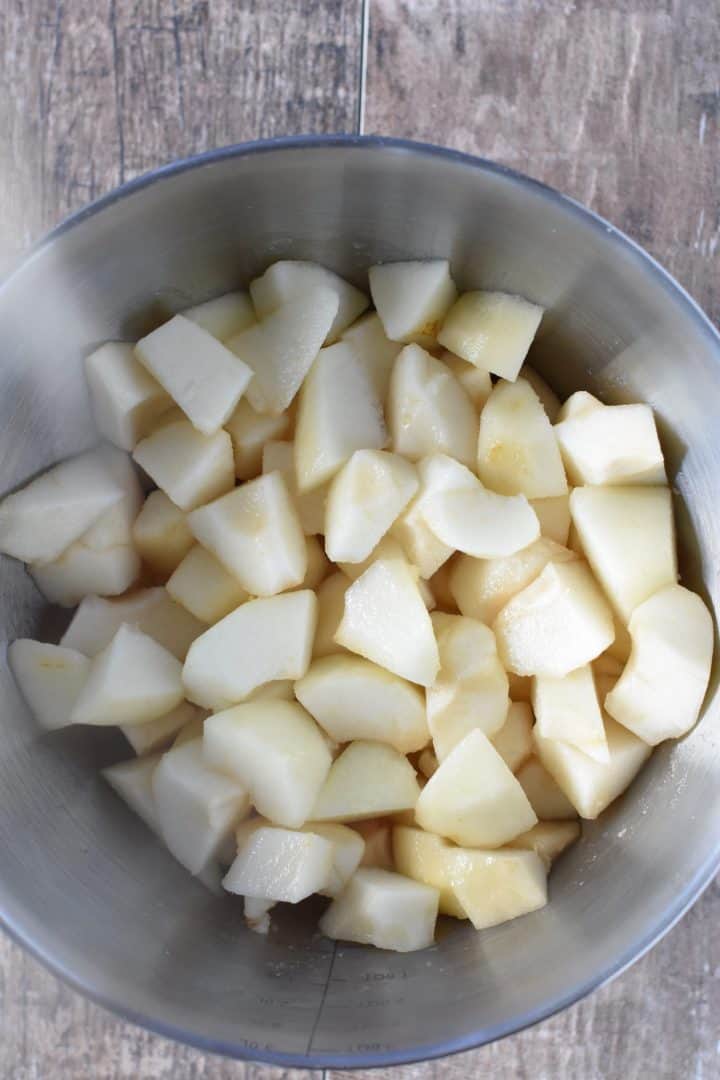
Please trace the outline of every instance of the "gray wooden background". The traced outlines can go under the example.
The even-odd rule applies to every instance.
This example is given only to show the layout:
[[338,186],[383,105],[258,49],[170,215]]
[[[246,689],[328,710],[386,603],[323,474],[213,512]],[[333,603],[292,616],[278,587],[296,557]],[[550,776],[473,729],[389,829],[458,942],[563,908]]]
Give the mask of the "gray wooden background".
[[[717,0],[408,0],[291,0],[0,0],[0,273],[10,268],[27,246],[68,213],[117,184],[174,157],[241,140],[281,134],[362,130],[422,139],[489,156],[552,184],[608,217],[660,258],[718,322],[720,315],[717,262],[720,234],[720,11]],[[392,1080],[488,1078],[495,1080],[712,1080],[720,1076],[720,887],[715,883],[676,929],[632,970],[560,1016],[492,1047],[436,1063],[389,1070]],[[300,1080],[320,1080],[320,1076],[233,1063],[185,1049],[120,1022],[66,989],[4,938],[0,942],[0,1080]]]

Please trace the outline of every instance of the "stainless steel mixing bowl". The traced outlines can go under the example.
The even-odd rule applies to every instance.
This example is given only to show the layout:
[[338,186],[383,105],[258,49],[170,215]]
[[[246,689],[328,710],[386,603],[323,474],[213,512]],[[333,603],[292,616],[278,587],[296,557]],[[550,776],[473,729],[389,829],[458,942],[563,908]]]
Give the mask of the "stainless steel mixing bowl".
[[[636,959],[682,915],[718,868],[720,849],[720,720],[715,680],[699,727],[681,743],[661,748],[630,790],[555,867],[546,909],[480,934],[455,921],[443,929],[434,949],[403,956],[329,942],[313,931],[313,912],[286,917],[267,940],[244,930],[239,900],[212,896],[181,869],[97,777],[97,769],[123,754],[117,736],[92,729],[38,734],[2,661],[0,676],[0,911],[13,936],[79,990],[135,1022],[206,1049],[283,1065],[342,1066],[406,1062],[476,1046],[530,1024],[573,1002]],[[530,358],[562,393],[589,386],[610,400],[648,400],[657,411],[677,497],[685,581],[718,606],[720,463],[716,435],[720,406],[720,338],[692,301],[649,257],[610,226],[538,183],[483,161],[434,148],[380,139],[294,139],[231,148],[162,169],[108,196],[57,229],[0,290],[0,461],[3,492],[94,440],[82,374],[82,356],[106,337],[136,337],[170,312],[245,282],[277,258],[313,258],[364,284],[366,266],[380,260],[446,256],[461,288],[490,287],[523,294],[548,308]],[[19,563],[1,559],[2,638],[51,634],[57,627]]]

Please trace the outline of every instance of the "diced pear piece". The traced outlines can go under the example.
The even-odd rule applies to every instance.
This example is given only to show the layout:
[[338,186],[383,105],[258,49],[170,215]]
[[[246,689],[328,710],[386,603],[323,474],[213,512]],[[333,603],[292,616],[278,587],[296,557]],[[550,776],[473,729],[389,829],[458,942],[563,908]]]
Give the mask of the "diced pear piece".
[[135,520],[132,532],[134,546],[145,564],[154,572],[162,576],[169,576],[185,557],[193,546],[195,542],[184,512],[177,507],[163,491],[157,490],[149,494]]
[[288,302],[298,300],[318,289],[329,290],[337,296],[338,304],[337,313],[325,337],[325,344],[329,344],[337,339],[339,335],[357,319],[368,306],[369,300],[365,293],[355,287],[334,272],[316,263],[299,260],[280,260],[273,263],[262,275],[251,282],[250,291],[258,318],[263,319]]
[[166,586],[169,595],[201,621],[210,624],[216,623],[248,599],[248,593],[214,556],[199,544],[195,544],[170,577]]
[[533,715],[530,705],[525,702],[513,702],[509,706],[505,723],[492,737],[493,745],[511,771],[515,774],[519,767],[533,754]]
[[399,262],[373,266],[368,273],[372,298],[388,338],[392,340],[432,347],[435,342],[441,323],[457,296],[457,290],[451,277],[448,260],[437,260]]
[[398,952],[410,952],[428,947],[433,944],[435,923],[438,911],[439,893],[437,889],[386,870],[364,867],[356,872],[341,895],[335,899],[319,921],[320,930],[329,938],[356,942]]
[[471,364],[448,350],[442,350],[440,357],[461,385],[474,405],[477,412],[481,410],[491,393],[493,388],[492,380],[489,371]]
[[336,475],[331,483],[327,500],[325,531],[325,544],[328,557],[335,562],[358,563],[367,558],[414,495],[419,483],[416,469],[400,455],[377,450],[357,450]]
[[296,508],[303,531],[307,537],[325,533],[326,502],[328,494],[328,486],[324,485],[304,493],[298,492],[295,464],[295,451],[293,442],[269,440],[264,446],[262,457],[262,474],[279,471],[283,477],[292,501]]
[[535,825],[537,818],[521,786],[488,738],[480,729],[474,728],[453,749],[424,787],[415,807],[417,823],[424,829],[471,847],[498,847]]
[[401,677],[424,686],[433,685],[439,668],[438,652],[431,622],[410,567],[403,559],[384,559],[375,561],[346,591],[344,613],[336,634],[336,642]]
[[161,428],[137,444],[133,456],[138,463],[177,506],[187,512],[219,496],[233,487],[235,478],[231,437],[223,430],[208,436],[197,431],[189,421],[178,421]]
[[519,373],[542,318],[543,309],[521,297],[499,292],[474,291],[463,294],[448,312],[438,336],[439,343],[472,364],[510,381],[514,381]]
[[241,291],[229,292],[186,309],[182,313],[183,317],[195,323],[214,337],[223,342],[255,323],[256,319],[254,309],[248,293]]
[[258,812],[274,823],[289,828],[299,828],[308,820],[330,769],[332,759],[322,734],[313,719],[299,704],[276,700],[254,702],[237,706],[209,717],[204,724],[203,748],[207,765],[227,773],[248,789],[252,801]]
[[486,852],[460,849],[452,858],[452,887],[458,903],[477,930],[485,929],[544,907],[547,903],[547,871],[541,858],[532,851],[512,850]]
[[[539,732],[543,737],[557,739],[570,743],[599,762],[609,762],[609,757],[602,716],[592,669],[588,663],[573,670],[563,677],[538,676],[533,680],[532,702]],[[545,814],[538,813],[541,818],[549,816]]]
[[478,621],[458,615],[435,613],[432,618],[440,659],[440,669],[436,682],[427,689],[427,719],[437,759],[442,762],[469,731],[478,728],[490,736],[499,731],[506,719],[509,703],[507,676],[499,660],[493,631]]
[[525,380],[532,388],[539,399],[552,425],[557,421],[561,406],[560,400],[543,377],[532,367],[528,364],[524,364],[518,377]]
[[209,766],[203,757],[203,740],[197,739],[173,748],[163,755],[153,775],[152,786],[161,836],[172,855],[194,875],[199,875],[216,855],[241,818],[249,812],[250,804],[247,790],[241,784]]
[[71,723],[71,715],[78,697],[89,675],[90,661],[86,656],[76,650],[27,639],[17,639],[8,646],[8,662],[19,688],[39,726],[48,731],[59,729]]
[[300,397],[295,440],[295,462],[299,491],[306,492],[318,487],[330,479],[357,449],[380,449],[386,444],[387,438],[382,408],[369,373],[350,345],[342,342],[320,351],[305,380]]
[[452,873],[453,853],[459,850],[443,838],[414,827],[400,825],[393,828],[392,833],[393,855],[394,864],[399,874],[433,887],[439,891],[439,914],[446,914],[459,919],[467,918],[465,911],[458,901],[452,886],[453,877]]
[[236,356],[253,370],[254,375],[247,390],[247,400],[257,412],[279,415],[287,409],[302,384],[333,324],[339,309],[337,293],[324,286],[310,289],[297,299],[284,303],[256,325],[229,339],[228,346]]
[[476,411],[469,396],[447,366],[417,345],[409,345],[404,348],[395,361],[388,391],[387,413],[392,449],[414,462],[434,453],[445,453],[468,466],[474,466],[478,427]]
[[159,835],[160,828],[152,785],[154,772],[161,758],[161,754],[155,754],[140,758],[135,758],[112,765],[102,770],[103,777],[130,809],[141,818],[152,831]]
[[152,425],[171,405],[172,401],[160,384],[145,370],[135,357],[133,346],[127,343],[107,342],[86,358],[85,367],[94,419],[101,435],[120,448],[130,452],[139,440],[147,435]]
[[[361,836],[365,845],[360,865],[391,871],[395,869],[392,848],[392,840],[393,820],[398,820],[395,814],[393,818],[374,818],[353,822],[351,828]],[[404,811],[413,814],[413,823],[414,817],[413,811]]]
[[409,560],[418,570],[423,579],[431,578],[452,555],[454,549],[441,541],[429,527],[425,519],[424,512],[429,502],[436,494],[459,489],[476,490],[477,478],[468,468],[444,454],[436,454],[422,460],[418,465],[420,485],[418,492],[406,511],[400,515],[391,530],[392,536],[400,542]]
[[666,487],[581,487],[573,490],[570,497],[571,514],[589,563],[618,614],[627,623],[634,609],[658,590],[677,581],[677,566],[671,492]]
[[105,649],[95,657],[71,714],[71,723],[99,725],[134,724],[153,720],[175,708],[183,698],[180,663],[175,657],[150,637],[132,626],[123,624]]
[[662,452],[651,407],[644,404],[604,406],[587,410],[556,425],[555,433],[570,480],[575,485],[619,485],[656,484],[665,485],[667,481]]
[[213,554],[250,594],[260,596],[270,596],[301,583],[307,570],[307,548],[298,515],[281,474],[274,471],[247,482],[226,495],[200,508],[189,515],[189,525],[197,540]]
[[355,581],[367,570],[372,563],[379,559],[401,559],[407,561],[407,557],[401,544],[391,534],[385,534],[366,558],[359,562],[338,562],[339,568],[350,581]]
[[423,506],[423,516],[429,528],[441,542],[451,549],[455,549],[477,558],[492,559],[509,556],[526,547],[540,536],[539,522],[525,495],[506,496],[490,491],[477,482],[474,487],[439,492],[428,497]]
[[430,738],[422,694],[417,687],[367,660],[347,655],[325,657],[313,662],[306,675],[295,683],[295,696],[325,731],[338,743],[361,739],[386,742],[402,753],[407,754],[423,748]]
[[577,391],[568,397],[561,407],[557,417],[557,422],[560,423],[566,420],[579,415],[584,412],[604,407],[603,404],[598,398],[586,391]]
[[110,458],[104,448],[96,448],[60,463],[34,479],[20,490],[5,497],[0,504],[0,551],[29,563],[50,562],[60,557],[65,550],[85,533],[101,515],[124,497],[124,488],[111,471]]
[[123,623],[135,626],[155,640],[180,660],[184,659],[191,642],[207,628],[172,600],[165,589],[160,587],[135,591],[126,597],[110,600],[90,595],[82,601],[60,642],[64,646],[76,649],[93,658],[109,644]]
[[536,757],[532,757],[521,766],[516,775],[535,812],[540,820],[567,820],[576,818],[575,809],[553,778]]
[[324,838],[332,844],[331,868],[328,880],[317,891],[326,896],[334,897],[340,894],[360,864],[365,848],[365,842],[357,831],[339,823],[320,823],[315,822],[304,825],[302,830]]
[[214,435],[230,417],[253,376],[253,369],[244,363],[210,333],[195,322],[179,314],[136,343],[135,356],[180,407],[196,429],[206,436]]
[[580,824],[576,821],[541,821],[529,831],[520,835],[509,842],[508,847],[533,851],[539,856],[548,870],[552,863],[562,852],[580,837]]
[[530,504],[537,515],[540,526],[541,535],[563,546],[567,546],[571,520],[569,504],[569,494],[539,499],[530,499]]
[[350,580],[342,573],[338,571],[325,579],[317,589],[318,612],[317,625],[313,647],[313,659],[338,654],[346,653],[346,649],[335,641],[335,636],[344,614],[345,594],[350,585]]
[[161,748],[174,741],[180,731],[189,727],[197,721],[203,722],[201,711],[189,702],[183,701],[176,708],[154,720],[140,724],[122,726],[121,730],[137,755],[141,756]]
[[553,428],[542,404],[530,384],[522,378],[515,383],[503,381],[497,383],[483,409],[480,419],[477,449],[477,469],[479,478],[489,489],[504,495],[524,495],[528,498],[542,498],[565,495],[568,489],[563,463]]
[[454,561],[450,576],[450,589],[462,614],[490,624],[512,597],[532,583],[549,562],[567,562],[577,558],[573,552],[541,536],[526,547],[509,556],[492,559],[479,559],[466,555],[461,555]]
[[608,763],[600,763],[566,742],[543,738],[535,728],[534,735],[536,751],[542,763],[583,819],[595,819],[627,788],[652,752],[652,748],[624,727],[606,716],[605,729],[610,759]]
[[301,832],[270,826],[264,826],[255,831],[240,850],[223,880],[224,889],[245,896],[292,903],[297,903],[326,887],[331,877],[333,848],[331,841],[313,832]]
[[249,600],[217,623],[194,641],[189,650],[183,671],[183,682],[187,696],[196,703],[211,709],[221,709],[240,702],[261,685],[275,680],[300,679],[308,669],[316,624],[317,602],[314,594],[307,589],[274,597]]
[[256,412],[245,399],[241,399],[236,409],[225,426],[232,440],[236,477],[241,480],[253,479],[261,472],[264,446],[270,442],[283,439],[290,429],[290,416],[288,412],[283,412],[276,416]]
[[333,763],[312,809],[311,820],[316,821],[352,822],[414,808],[420,791],[414,769],[403,754],[384,743],[359,740],[350,743]]
[[531,584],[512,598],[499,613],[493,624],[500,656],[506,669],[521,675],[544,675],[560,677],[589,662],[605,650],[614,638],[613,618],[609,606],[585,563],[577,560],[563,563],[550,562]]
[[605,708],[612,717],[653,747],[667,738],[679,738],[692,728],[697,721],[709,681],[713,650],[713,624],[711,615],[700,597],[679,585],[668,585],[635,608],[629,623],[632,649],[628,662],[614,687],[605,699]]
[[352,346],[355,352],[367,370],[378,400],[383,403],[386,398],[394,362],[401,348],[400,344],[389,339],[386,335],[378,314],[373,312],[364,316],[342,333],[342,341]]

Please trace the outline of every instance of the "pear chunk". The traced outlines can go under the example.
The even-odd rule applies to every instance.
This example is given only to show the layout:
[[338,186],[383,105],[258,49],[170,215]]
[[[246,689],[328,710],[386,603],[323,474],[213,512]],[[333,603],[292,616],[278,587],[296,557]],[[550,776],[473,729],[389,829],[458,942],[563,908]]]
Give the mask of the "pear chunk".
[[331,841],[315,833],[295,831],[283,828],[264,826],[255,831],[240,850],[223,880],[223,887],[232,893],[279,902],[297,903],[326,887],[331,877],[333,849]]
[[175,570],[169,579],[166,587],[169,595],[202,622],[213,624],[230,613],[248,598],[248,594],[234,577],[219,563],[217,559],[199,544],[195,544]]
[[103,777],[116,793],[134,813],[138,815],[153,832],[160,835],[160,826],[152,786],[154,772],[161,758],[160,753],[141,758],[136,758],[121,762],[102,770]]
[[541,858],[533,851],[509,850],[488,852],[460,849],[452,857],[452,887],[457,901],[477,931],[499,924],[544,907],[547,902],[547,871]]
[[334,762],[312,809],[311,820],[316,821],[352,822],[414,808],[420,791],[415,772],[405,756],[390,746],[379,742],[359,740],[350,743]]
[[448,260],[434,260],[399,262],[373,266],[368,271],[372,298],[388,338],[392,340],[432,347],[443,319],[456,298],[457,291],[450,275]]
[[290,430],[290,416],[287,411],[275,416],[257,412],[245,399],[241,399],[235,411],[225,425],[232,442],[236,477],[241,480],[254,479],[262,470],[263,453],[265,445],[276,440],[282,440]]
[[519,373],[543,315],[543,309],[521,297],[499,292],[474,291],[463,294],[449,311],[438,335],[439,343],[467,361],[507,380],[514,381]]
[[249,295],[242,291],[229,292],[186,309],[181,313],[183,317],[195,323],[221,342],[225,342],[231,337],[255,323],[256,317]]
[[519,768],[533,754],[533,711],[527,702],[514,702],[510,703],[505,722],[501,728],[491,738],[493,745],[512,772],[516,773]]
[[328,290],[336,295],[338,301],[337,312],[325,337],[325,344],[331,344],[367,308],[369,301],[367,296],[333,271],[313,262],[298,260],[281,260],[272,264],[262,275],[251,282],[250,291],[255,310],[261,320],[288,302],[298,300],[317,289]]
[[356,872],[341,895],[335,899],[320,920],[320,929],[327,937],[372,945],[378,948],[401,952],[408,952],[428,947],[433,943],[435,924],[438,911],[439,894],[437,889],[386,870],[364,867]]
[[48,731],[59,729],[71,723],[71,715],[78,697],[89,675],[90,660],[77,650],[26,639],[17,639],[8,647],[8,659],[10,667],[21,692],[40,727]]
[[187,521],[186,514],[175,505],[164,492],[157,490],[149,494],[133,523],[132,536],[134,546],[144,562],[153,572],[164,577],[169,576],[186,556],[195,542]]
[[366,369],[379,401],[385,403],[394,362],[401,348],[399,343],[391,341],[386,335],[379,316],[374,312],[364,316],[342,333],[342,341],[350,345]]
[[118,342],[107,342],[85,359],[85,371],[96,426],[103,437],[121,449],[131,451],[140,439],[149,433],[153,423],[172,405],[172,400],[161,386],[142,366],[135,357],[132,344]]
[[580,837],[580,824],[576,821],[548,821],[539,823],[526,833],[520,835],[509,842],[508,847],[534,851],[542,860],[547,869],[562,852]]
[[494,493],[477,482],[474,487],[442,491],[428,497],[423,506],[423,516],[429,528],[441,542],[451,549],[455,549],[477,558],[494,559],[512,555],[526,547],[539,537],[540,531],[538,518],[524,495],[506,496]]
[[204,625],[172,600],[165,588],[138,589],[124,597],[109,600],[92,596],[83,599],[60,642],[63,646],[75,649],[93,658],[109,644],[123,623],[135,626],[155,640],[180,660],[184,659],[191,642],[206,629]]
[[657,433],[652,409],[646,404],[631,405],[605,406],[584,410],[556,425],[555,433],[571,482],[575,485],[612,485],[667,484],[663,455]]
[[357,450],[332,481],[328,494],[325,530],[325,544],[328,558],[335,562],[358,563],[367,558],[414,495],[419,485],[416,469],[401,456],[377,450]]
[[537,758],[532,757],[518,769],[516,776],[539,819],[545,821],[574,819],[576,815],[575,808],[552,777]]
[[532,701],[539,733],[544,737],[558,739],[569,743],[600,762],[608,762],[609,758],[602,717],[593,671],[588,663],[570,672],[563,677],[538,676],[533,680]]
[[209,436],[196,430],[190,422],[181,420],[168,424],[137,444],[133,456],[137,462],[178,507],[188,512],[230,490],[234,483],[234,468],[232,446],[229,435],[223,429]]

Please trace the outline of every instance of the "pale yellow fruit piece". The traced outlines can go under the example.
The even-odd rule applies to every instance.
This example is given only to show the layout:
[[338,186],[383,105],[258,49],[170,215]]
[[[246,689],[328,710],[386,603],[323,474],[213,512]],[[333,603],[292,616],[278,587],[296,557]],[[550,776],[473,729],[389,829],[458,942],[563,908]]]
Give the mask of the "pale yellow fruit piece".
[[121,730],[136,754],[141,756],[164,747],[173,742],[180,732],[193,727],[197,720],[200,727],[194,732],[196,736],[202,732],[202,712],[188,701],[183,701],[171,711],[153,720],[140,724],[121,726]]
[[533,715],[531,707],[526,701],[514,702],[510,703],[505,722],[501,728],[491,737],[493,745],[512,772],[516,773],[519,768],[533,753]]
[[222,429],[211,435],[205,435],[195,429],[189,421],[177,421],[161,428],[137,444],[132,457],[177,506],[186,511],[192,510],[230,490],[235,482],[231,439]]
[[299,260],[279,260],[271,265],[264,274],[250,282],[250,292],[258,318],[263,319],[288,302],[298,300],[318,289],[328,290],[336,295],[338,301],[336,314],[325,336],[325,344],[331,344],[368,307],[369,300],[365,293],[355,287],[334,272],[316,263]]
[[214,337],[223,342],[256,322],[255,313],[248,293],[241,291],[232,291],[185,309],[182,313],[183,317],[195,323]]
[[539,399],[552,425],[557,421],[561,406],[560,400],[544,378],[532,367],[526,363],[521,369],[519,377],[529,383]]
[[445,348],[440,354],[440,358],[447,366],[469,396],[477,412],[481,410],[490,395],[493,385],[489,371],[469,363]]
[[516,773],[517,778],[537,815],[540,820],[562,820],[573,819],[577,816],[575,808],[552,777],[537,758],[531,757]]
[[358,563],[368,558],[397,517],[405,508],[417,490],[419,482],[416,469],[408,461],[396,454],[377,450],[357,450],[332,480],[328,493],[325,520],[325,547],[329,559],[338,563]]
[[460,850],[443,838],[414,827],[395,825],[392,831],[393,859],[398,873],[439,890],[439,913],[449,915],[458,919],[467,919],[467,914],[457,899],[452,886],[452,854]]
[[293,503],[297,511],[302,528],[307,537],[325,533],[326,502],[328,494],[328,484],[304,493],[298,492],[295,464],[294,443],[287,441],[271,441],[265,444],[262,455],[262,474],[279,471],[282,475]]
[[598,398],[586,391],[577,391],[568,397],[561,407],[557,417],[557,422],[559,423],[588,411],[603,407],[603,403]]
[[8,662],[19,688],[39,726],[49,732],[69,725],[74,707],[88,677],[91,662],[85,655],[74,649],[43,643],[29,639],[17,639],[8,646]]
[[652,409],[646,404],[606,406],[586,410],[557,424],[555,433],[571,483],[575,485],[663,485],[667,483],[663,455],[657,433]]
[[363,867],[356,872],[341,895],[335,899],[320,920],[320,929],[327,937],[372,945],[378,948],[401,952],[410,952],[428,947],[433,943],[435,923],[438,911],[439,890],[385,870]]
[[266,444],[277,440],[281,440],[290,432],[291,420],[289,412],[283,412],[275,416],[258,412],[243,398],[225,425],[232,442],[236,477],[241,480],[254,479],[262,470],[263,451]]
[[474,291],[463,294],[449,311],[438,335],[439,343],[469,362],[505,379],[515,381],[543,316],[543,309],[521,297],[499,292]]
[[248,599],[248,593],[214,556],[199,544],[195,544],[175,570],[169,579],[166,586],[169,595],[201,621],[210,624],[216,623]]
[[227,891],[249,897],[293,903],[297,903],[326,887],[331,876],[333,844],[329,840],[316,834],[269,826],[263,826],[255,831],[240,850],[223,880],[223,886]]
[[547,902],[547,871],[541,858],[532,851],[512,850],[485,852],[459,849],[452,857],[452,886],[458,902],[477,931],[499,924],[544,907]]
[[140,758],[135,758],[107,767],[101,771],[102,776],[133,812],[138,815],[153,832],[160,835],[160,829],[152,784],[154,772],[161,758],[159,753]]
[[571,522],[569,503],[569,494],[538,499],[530,499],[530,504],[537,515],[540,526],[541,535],[563,546],[567,546]]
[[332,574],[321,583],[317,590],[318,618],[313,647],[313,659],[331,655],[346,653],[346,649],[335,641],[335,636],[344,614],[345,594],[350,585],[350,580],[339,571]]
[[172,400],[160,385],[142,366],[135,357],[133,345],[119,342],[107,342],[85,359],[85,371],[95,423],[101,435],[120,448],[131,451],[140,439],[149,433],[153,423],[171,406]]
[[331,868],[327,882],[318,890],[322,895],[334,897],[340,894],[360,864],[365,850],[365,842],[356,830],[340,823],[322,823],[312,822],[303,826],[303,831],[312,833],[332,843]]
[[60,642],[64,646],[75,649],[93,658],[109,644],[123,623],[135,626],[155,640],[178,659],[183,660],[192,641],[207,628],[202,623],[171,599],[164,587],[137,590],[124,597],[112,599],[90,596],[83,599]]
[[175,505],[163,491],[155,490],[148,495],[133,524],[132,535],[134,545],[143,562],[154,572],[165,577],[170,575],[185,557],[193,546],[195,541],[187,521],[186,514]]
[[534,851],[542,860],[548,870],[552,863],[562,852],[580,837],[580,824],[576,821],[553,821],[545,822],[541,821],[532,829],[509,842],[509,847]]
[[539,522],[525,495],[506,496],[490,491],[477,482],[475,487],[444,491],[429,496],[423,506],[423,516],[429,529],[450,550],[457,550],[476,558],[491,559],[509,556],[526,547],[540,536]]
[[607,762],[609,758],[601,711],[592,668],[588,663],[562,677],[538,676],[533,681],[532,702],[539,732],[544,737],[562,740],[571,744],[600,762]]
[[399,262],[373,266],[368,271],[372,298],[388,338],[392,340],[432,347],[436,340],[439,327],[457,296],[457,291],[450,275],[448,260],[437,260]]
[[309,816],[312,821],[329,821],[352,822],[414,808],[420,790],[414,770],[405,756],[387,744],[363,740],[350,743],[333,763]]
[[342,341],[352,346],[356,354],[367,370],[378,399],[384,403],[386,398],[394,362],[401,348],[400,344],[389,339],[386,335],[379,316],[373,312],[364,316],[342,333]]

